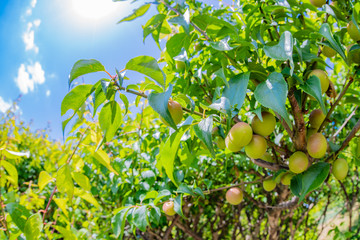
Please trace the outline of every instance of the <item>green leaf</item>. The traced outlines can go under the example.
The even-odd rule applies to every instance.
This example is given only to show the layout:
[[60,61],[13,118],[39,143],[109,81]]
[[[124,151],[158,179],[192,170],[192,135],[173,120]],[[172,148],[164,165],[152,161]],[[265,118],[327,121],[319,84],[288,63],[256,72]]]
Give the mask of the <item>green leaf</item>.
[[273,59],[283,61],[290,60],[291,71],[290,74],[292,75],[294,68],[293,58],[292,58],[294,42],[291,32],[287,31],[285,31],[281,36],[278,44],[273,46],[264,46],[264,51],[267,56]]
[[183,216],[182,207],[182,203],[183,195],[181,194],[182,195],[178,195],[174,200],[174,208],[175,212],[181,216],[181,217],[185,218],[184,214]]
[[226,77],[224,73],[224,69],[222,68],[221,68],[216,71],[214,73],[215,76],[220,78],[224,83],[226,87],[229,87],[229,84],[227,80],[226,81]]
[[163,146],[161,146],[159,156],[158,154],[156,168],[161,172],[163,166],[165,169],[165,171],[167,175],[173,183],[177,186],[178,186],[177,182],[175,181],[173,173],[174,171],[174,162],[177,151],[182,137],[189,127],[188,125],[187,125],[180,128],[169,137]]
[[153,191],[147,192],[145,196],[142,198],[140,198],[140,200],[141,202],[147,199],[154,199],[158,196],[158,192],[154,190]]
[[25,208],[25,207],[17,203],[10,203],[6,205],[6,209],[7,211],[10,215],[12,219],[12,220],[21,231],[24,232],[25,228],[25,225],[27,220],[31,215],[30,211]]
[[5,151],[3,152],[6,158],[11,159],[18,159],[20,157],[24,157],[29,158],[30,156],[30,151],[22,152],[17,152],[5,149]]
[[131,21],[137,18],[142,16],[147,12],[151,5],[150,3],[148,4],[142,5],[142,6],[138,8],[133,10],[133,13],[126,17],[122,19],[117,23],[119,23],[127,21]]
[[229,42],[230,38],[229,36],[228,36],[223,39],[217,42],[210,42],[211,47],[219,51],[229,51],[233,49],[234,48],[230,46],[228,42]]
[[333,48],[338,53],[339,53],[346,63],[348,62],[343,49],[341,46],[341,44],[335,40],[332,34],[330,26],[328,23],[324,23],[321,27],[319,31],[319,32],[323,37],[327,39],[329,43],[329,47]]
[[177,24],[183,27],[185,32],[185,33],[189,34],[190,15],[190,12],[188,8],[185,13],[183,15],[175,17],[168,19],[168,22],[173,24]]
[[125,109],[125,114],[127,114],[129,106],[129,102],[126,96],[127,95],[125,95],[121,93],[120,92],[119,96],[123,103],[124,103]]
[[24,232],[25,235],[27,240],[36,240],[40,238],[41,230],[42,232],[43,226],[42,218],[39,212],[35,214],[31,215],[26,222]]
[[300,85],[300,87],[303,91],[312,96],[318,101],[324,114],[326,114],[326,109],[324,103],[322,99],[321,85],[320,80],[317,76],[311,76],[309,79],[304,82],[304,84]]
[[165,84],[165,76],[164,74],[159,67],[157,62],[155,58],[148,56],[139,56],[130,60],[126,65],[126,69],[136,71],[145,75],[153,79],[162,86],[166,85]]
[[0,166],[2,166],[7,172],[9,176],[8,180],[10,180],[10,181],[14,186],[16,189],[18,186],[18,172],[15,166],[8,162],[4,160],[1,160],[0,162]]
[[181,183],[178,188],[177,191],[179,193],[184,193],[189,194],[193,196],[196,196],[196,194],[194,194],[194,193],[186,184],[182,183]]
[[161,190],[158,194],[155,200],[154,199],[154,204],[156,204],[163,198],[167,196],[170,196],[171,194],[171,192],[169,190],[165,189],[163,190]]
[[323,162],[318,162],[309,167],[306,171],[302,173],[297,175],[292,178],[290,188],[294,195],[298,196],[299,198],[299,202],[303,201],[304,197],[305,199],[306,194],[314,190],[320,186],[325,180],[329,173],[330,168],[330,164]]
[[89,85],[79,85],[72,89],[64,98],[61,104],[61,116],[63,116],[67,111],[71,109],[75,111],[74,112],[70,118],[69,118],[63,122],[63,132],[67,124],[79,109],[85,102],[86,100],[93,90],[91,85],[87,84]]
[[92,204],[97,208],[100,208],[100,206],[96,199],[92,196],[92,194],[81,189],[75,188],[74,191],[74,195],[79,197]]
[[202,190],[198,187],[194,189],[194,192],[199,195],[200,195],[204,200],[205,196]]
[[69,215],[67,209],[67,204],[68,200],[64,198],[53,198],[53,199],[58,207],[60,208],[66,217],[70,216]]
[[73,66],[70,73],[69,80],[69,86],[71,85],[72,81],[81,76],[90,73],[102,71],[105,71],[105,69],[103,65],[98,61],[94,59],[88,59],[90,60],[83,59],[78,61],[73,65]]
[[132,207],[128,207],[121,209],[112,219],[112,226],[114,234],[116,238],[123,239],[124,230],[126,221],[126,217],[128,213],[128,212],[131,208]]
[[222,96],[227,98],[229,100],[231,107],[235,108],[240,110],[244,102],[246,95],[247,88],[250,77],[250,73],[244,73],[236,75],[229,80],[229,87],[225,87]]
[[46,185],[54,180],[46,171],[41,171],[39,175],[38,184],[40,191],[42,191]]
[[146,230],[146,226],[148,225],[147,220],[147,215],[148,209],[147,211],[147,206],[143,206],[136,208],[133,212],[133,221],[134,225],[142,231],[145,232]]
[[60,226],[54,226],[55,229],[62,235],[63,239],[64,240],[78,240],[78,239],[74,233],[69,229],[64,228]]
[[56,178],[56,185],[58,189],[61,193],[67,193],[70,200],[72,198],[74,191],[74,186],[73,181],[71,175],[70,166],[67,164],[65,164],[58,170]]
[[102,85],[100,84],[99,84],[96,89],[95,91],[93,100],[94,108],[93,116],[97,115],[96,114],[96,112],[99,106],[105,102],[106,98],[106,96],[102,89]]
[[161,212],[160,208],[152,204],[150,204],[151,206],[149,213],[149,218],[150,222],[155,224],[158,225],[159,225],[161,216]]
[[72,175],[73,178],[77,183],[80,187],[86,191],[90,191],[91,189],[91,185],[89,180],[88,177],[81,173],[77,172],[73,172]]
[[172,58],[180,54],[181,50],[183,47],[186,48],[189,46],[190,42],[189,36],[185,33],[180,33],[173,35],[166,43],[166,50]]
[[111,101],[107,103],[102,107],[102,108],[99,115],[99,120],[100,126],[104,134],[106,141],[111,141],[115,135],[122,122],[121,108],[120,108],[119,104],[115,101]]
[[273,72],[268,77],[266,81],[259,84],[255,89],[254,93],[256,100],[264,106],[271,109],[280,114],[288,124],[291,128],[292,125],[287,112],[285,105],[288,92],[288,86],[281,73]]
[[119,174],[115,171],[115,169],[111,166],[110,161],[110,159],[106,152],[100,149],[99,149],[95,152],[94,150],[93,155],[93,156],[99,163],[103,165],[108,169],[117,175]]
[[201,120],[198,124],[193,126],[195,133],[200,140],[205,143],[206,147],[208,148],[211,153],[213,157],[215,157],[215,153],[213,147],[212,138],[213,118],[211,114],[208,118]]
[[177,127],[172,118],[170,113],[168,109],[168,102],[171,96],[172,91],[173,87],[170,83],[168,90],[165,92],[161,93],[151,92],[148,97],[149,104],[154,110],[156,112],[167,122],[169,123],[172,128],[177,129]]
[[156,15],[155,15],[147,21],[147,22],[143,27],[143,38],[144,42],[146,38],[151,33],[154,40],[157,44],[160,49],[159,40],[160,35],[163,25],[165,18],[166,20],[166,15],[164,14],[158,14]]

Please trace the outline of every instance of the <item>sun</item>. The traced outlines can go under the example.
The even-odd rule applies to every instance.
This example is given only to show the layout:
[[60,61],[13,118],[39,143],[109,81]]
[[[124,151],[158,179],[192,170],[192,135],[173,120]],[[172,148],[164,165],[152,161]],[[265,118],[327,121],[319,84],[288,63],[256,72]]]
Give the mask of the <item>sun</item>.
[[117,10],[119,5],[115,3],[110,0],[71,0],[73,11],[82,18],[86,19],[87,20],[100,20],[110,15],[115,13]]

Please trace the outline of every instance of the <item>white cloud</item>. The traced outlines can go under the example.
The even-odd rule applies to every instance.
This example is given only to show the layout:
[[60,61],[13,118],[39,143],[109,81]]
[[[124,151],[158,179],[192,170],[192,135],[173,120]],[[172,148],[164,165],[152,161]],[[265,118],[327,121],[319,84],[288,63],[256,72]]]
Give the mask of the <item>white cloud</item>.
[[34,8],[36,6],[37,0],[32,0],[31,3],[31,7]]
[[9,109],[10,109],[12,105],[11,102],[8,102],[4,101],[2,97],[0,95],[0,112],[4,113]]
[[42,20],[38,19],[32,22],[28,22],[26,31],[24,32],[22,37],[25,44],[25,49],[26,51],[30,50],[34,50],[36,54],[39,50],[35,43],[34,38],[35,40],[34,32],[34,28],[40,27],[39,26]]
[[21,92],[21,93],[26,94],[30,91],[32,92],[34,90],[34,86],[37,84],[39,85],[44,83],[45,81],[45,73],[40,63],[39,62],[35,62],[35,64],[25,66],[25,64],[21,64],[18,70],[18,75],[15,79],[15,83],[16,83]]
[[46,96],[49,97],[51,95],[51,91],[49,90],[46,91]]

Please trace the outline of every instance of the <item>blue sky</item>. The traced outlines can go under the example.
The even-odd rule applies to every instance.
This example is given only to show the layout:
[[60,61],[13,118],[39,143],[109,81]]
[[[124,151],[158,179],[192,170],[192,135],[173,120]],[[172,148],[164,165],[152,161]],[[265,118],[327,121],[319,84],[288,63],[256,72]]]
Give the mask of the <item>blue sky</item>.
[[[115,68],[122,69],[131,58],[141,55],[148,55],[158,58],[160,53],[158,48],[150,37],[143,44],[142,27],[154,12],[153,8],[143,17],[130,22],[116,24],[118,20],[130,14],[138,5],[131,5],[127,2],[112,2],[110,0],[0,0],[0,115],[8,108],[13,100],[22,95],[19,105],[22,120],[28,122],[32,121],[32,129],[44,129],[50,122],[51,138],[62,140],[61,122],[60,109],[62,99],[68,91],[68,76],[72,66],[77,60],[92,58],[100,60],[109,72],[114,73]],[[79,81],[94,81],[107,76],[99,74],[93,76],[88,75]],[[104,4],[99,7],[99,2]],[[134,81],[142,80],[138,78]]]

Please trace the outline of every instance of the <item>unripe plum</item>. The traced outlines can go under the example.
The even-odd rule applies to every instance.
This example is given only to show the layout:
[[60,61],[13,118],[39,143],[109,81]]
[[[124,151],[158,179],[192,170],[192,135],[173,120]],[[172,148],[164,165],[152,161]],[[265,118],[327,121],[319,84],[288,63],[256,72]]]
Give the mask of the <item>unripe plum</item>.
[[248,157],[253,159],[257,159],[262,157],[265,153],[267,148],[267,143],[264,137],[263,137],[259,135],[253,135],[253,137],[249,144],[245,146],[245,152]]
[[312,135],[316,133],[317,133],[317,129],[315,128],[308,128],[307,131],[306,139],[307,139]]
[[271,134],[274,130],[275,129],[276,121],[275,116],[268,112],[263,112],[261,113],[263,122],[256,116],[252,119],[251,126],[253,130],[255,133],[263,136],[267,136]]
[[243,194],[241,190],[237,187],[231,187],[226,193],[226,199],[229,203],[233,205],[239,205],[243,198]]
[[350,21],[347,26],[347,31],[350,36],[350,38],[351,38],[355,41],[359,41],[360,39],[360,33],[359,31],[353,22],[354,21]]
[[281,181],[282,184],[285,185],[290,185],[291,181],[291,180],[294,175],[290,173],[286,173],[286,174],[282,176]]
[[336,51],[333,49],[327,46],[323,46],[322,51],[323,55],[329,58],[331,58],[335,56],[336,55]]
[[310,156],[314,158],[321,158],[325,156],[327,148],[327,142],[325,137],[320,133],[315,133],[309,137],[307,144],[307,150]]
[[310,0],[311,4],[315,6],[316,7],[322,7],[326,2],[326,0]]
[[276,186],[276,182],[273,180],[271,179],[273,178],[270,178],[263,181],[263,186],[264,190],[269,192],[270,191],[274,190]]
[[338,158],[340,159],[335,160],[332,167],[332,172],[336,179],[340,180],[340,181],[344,179],[347,175],[348,171],[348,164],[346,160],[342,158]]
[[174,202],[172,201],[168,201],[164,203],[162,207],[163,210],[166,215],[171,216],[175,215],[176,213],[174,209]]
[[250,142],[253,136],[253,132],[251,126],[244,122],[239,122],[234,125],[230,130],[225,140],[226,145],[229,150],[233,152],[237,152],[239,151]]
[[181,61],[176,61],[176,69],[181,72],[185,70],[186,65],[185,62]]
[[320,127],[326,116],[325,115],[320,109],[316,109],[312,111],[309,116],[309,121],[312,128],[317,129]]
[[275,161],[272,157],[270,153],[266,152],[265,152],[263,156],[262,156],[259,158],[265,161],[275,163]]
[[315,69],[309,74],[309,78],[314,75],[315,76],[316,76],[320,79],[321,89],[322,94],[326,92],[329,86],[329,80],[328,76],[326,72],[320,69]]
[[216,142],[216,146],[217,144],[218,148],[223,149],[225,149],[226,145],[225,146],[225,141],[220,135],[218,138],[217,136]]
[[308,159],[305,153],[301,152],[302,151],[297,151],[290,156],[289,161],[289,167],[290,171],[297,174],[302,172],[306,170],[308,165]]
[[[178,102],[171,100],[169,100],[168,103],[168,109],[173,120],[176,125],[180,123],[183,117],[183,111],[181,106]],[[170,126],[165,119],[160,116],[160,119],[168,126]]]

